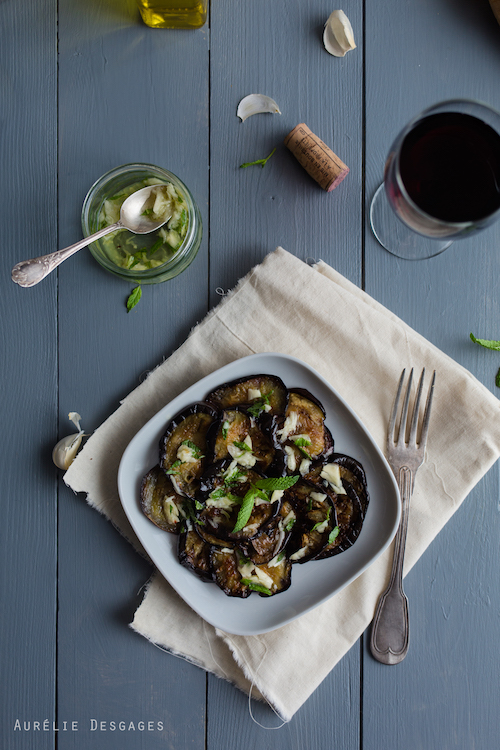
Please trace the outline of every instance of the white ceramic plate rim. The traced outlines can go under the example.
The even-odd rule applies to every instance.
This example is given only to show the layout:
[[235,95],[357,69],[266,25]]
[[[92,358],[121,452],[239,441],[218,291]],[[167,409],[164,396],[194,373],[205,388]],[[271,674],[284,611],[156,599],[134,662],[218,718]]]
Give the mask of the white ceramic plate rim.
[[[237,635],[256,635],[276,629],[290,622],[324,602],[350,583],[368,568],[390,544],[398,527],[401,511],[399,491],[393,474],[384,456],[353,410],[322,376],[299,359],[278,353],[263,353],[243,357],[215,371],[185,390],[147,422],[129,443],[121,459],[118,475],[118,490],[124,510],[136,534],[158,570],[191,608],[215,628]],[[223,383],[260,373],[278,375],[288,388],[305,387],[321,401],[326,410],[326,423],[335,439],[335,451],[352,456],[363,464],[367,477],[370,503],[360,536],[351,548],[331,558],[294,565],[292,571],[292,584],[288,590],[272,597],[261,597],[255,593],[246,599],[228,597],[214,584],[205,582],[179,563],[177,557],[178,536],[161,531],[145,517],[140,508],[139,497],[142,476],[159,461],[158,449],[159,441],[169,422],[175,415]]]

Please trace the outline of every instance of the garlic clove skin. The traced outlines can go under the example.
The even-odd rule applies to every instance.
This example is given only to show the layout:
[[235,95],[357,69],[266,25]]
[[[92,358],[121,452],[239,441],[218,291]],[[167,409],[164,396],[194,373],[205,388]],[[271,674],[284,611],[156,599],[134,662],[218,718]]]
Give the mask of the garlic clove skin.
[[58,442],[54,448],[52,454],[52,459],[55,465],[60,469],[67,470],[73,461],[80,447],[84,433],[80,426],[80,422],[81,418],[79,414],[75,412],[71,412],[67,415],[71,422],[75,425],[79,432],[65,437]]
[[241,120],[243,122],[249,117],[255,114],[264,113],[282,114],[276,102],[271,98],[267,96],[259,94],[250,94],[242,99],[239,103],[237,110],[237,115]]
[[330,15],[325,25],[323,37],[323,41],[326,51],[330,54],[337,57],[343,57],[347,52],[356,48],[352,27],[350,22],[345,13],[341,10],[335,10]]

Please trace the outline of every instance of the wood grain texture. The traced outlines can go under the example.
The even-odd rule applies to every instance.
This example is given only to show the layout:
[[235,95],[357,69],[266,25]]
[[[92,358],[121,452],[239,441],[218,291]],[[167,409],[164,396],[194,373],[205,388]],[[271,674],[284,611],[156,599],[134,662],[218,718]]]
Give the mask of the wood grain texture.
[[[498,356],[471,344],[467,334],[499,339],[500,224],[457,244],[437,258],[419,264],[400,261],[386,253],[372,237],[366,218],[369,199],[381,179],[385,156],[392,139],[413,114],[440,99],[464,96],[482,99],[500,109],[498,28],[486,2],[405,3],[352,0],[344,8],[353,26],[357,49],[342,58],[332,58],[322,49],[322,27],[332,8],[320,0],[218,0],[212,4],[210,23],[196,32],[152,30],[141,24],[134,0],[48,0],[42,11],[33,0],[21,4],[6,0],[0,3],[0,91],[2,95],[0,157],[9,180],[0,185],[5,211],[0,227],[4,289],[0,300],[3,383],[2,422],[7,437],[0,458],[4,489],[4,523],[1,530],[2,592],[10,606],[4,616],[1,664],[6,683],[0,731],[1,746],[14,750],[85,750],[92,746],[123,750],[290,750],[340,748],[347,750],[490,750],[497,745],[499,568],[499,466],[488,473],[407,577],[411,624],[411,649],[404,663],[391,669],[372,660],[364,640],[356,644],[289,723],[276,732],[261,728],[281,723],[266,705],[253,703],[251,719],[247,697],[225,682],[153,646],[128,628],[152,568],[80,497],[69,492],[50,465],[50,451],[57,438],[71,431],[67,412],[80,411],[85,431],[95,430],[149,371],[181,344],[191,329],[236,281],[279,244],[300,258],[323,259],[368,292],[468,369],[493,392]],[[205,234],[198,257],[182,277],[145,289],[140,304],[128,315],[124,307],[130,286],[103,271],[84,250],[36,288],[23,291],[9,282],[10,268],[17,260],[70,244],[81,236],[80,209],[88,188],[105,170],[139,159],[169,168],[188,184],[201,208]],[[282,143],[286,133],[303,121],[351,167],[347,179],[329,196],[314,183]],[[242,124],[235,115],[239,99],[252,92],[275,97],[283,115],[257,115]],[[12,733],[14,720],[78,722],[78,731]],[[275,145],[278,149],[265,168],[239,169],[240,163],[267,155]],[[33,222],[25,222],[25,199],[33,209]],[[154,729],[138,729],[140,721],[153,723]]]
[[[31,295],[10,281],[10,267],[39,248],[40,241],[56,242],[56,121],[56,2],[47,2],[42,10],[36,2],[27,2],[20,6],[11,2],[0,5],[0,160],[3,168],[0,189],[2,216],[0,227],[2,293],[0,297],[2,397],[0,407],[2,430],[2,449],[0,453],[0,475],[2,479],[2,523],[0,529],[0,576],[3,606],[1,664],[3,691],[0,730],[1,747],[28,747],[24,722],[53,720],[55,716],[56,537],[56,475],[50,461],[57,403],[56,291],[55,278]],[[53,748],[52,732],[40,737],[39,749]]]
[[[63,0],[59,12],[60,58],[60,168],[59,212],[61,243],[68,244],[81,234],[79,215],[85,194],[97,177],[117,165],[138,161],[156,164],[173,171],[188,185],[199,204],[205,226],[207,222],[208,183],[208,30],[184,33],[149,29],[138,21],[135,3],[122,4],[120,13],[110,14],[107,4],[96,4],[92,13],[85,12],[77,0]],[[75,716],[81,728],[79,735],[69,733],[59,736],[59,749],[88,747],[93,740],[106,745],[109,750],[202,746],[205,730],[206,675],[202,671],[155,648],[128,628],[152,570],[109,525],[62,485],[59,518],[59,638],[58,703],[60,716]],[[208,233],[192,266],[183,275],[163,284],[144,287],[140,304],[128,315],[124,303],[133,286],[104,272],[85,250],[59,269],[60,431],[66,430],[66,411],[76,409],[81,413],[86,430],[93,431],[152,368],[181,343],[193,325],[207,312]],[[153,730],[128,730],[129,722],[152,722]],[[99,722],[98,730],[92,731],[92,720]],[[116,729],[123,720],[127,729]]]
[[[499,728],[495,710],[495,675],[499,669],[498,654],[490,649],[497,627],[494,622],[500,599],[498,580],[498,470],[492,471],[476,488],[412,570],[405,583],[410,609],[410,650],[403,664],[388,668],[371,659],[365,643],[363,691],[363,750],[377,750],[381,747],[435,750],[442,747],[458,750],[488,750]],[[498,33],[487,4],[462,2],[410,5],[388,2],[383,7],[367,4],[366,26],[367,156],[367,199],[371,197],[382,176],[383,163],[391,142],[406,121],[426,106],[447,98],[465,97],[481,99],[498,109],[500,99],[497,81],[499,58]],[[493,391],[497,362],[469,342],[469,331],[482,330],[485,338],[498,335],[499,306],[498,293],[500,227],[496,225],[479,234],[454,244],[442,255],[424,262],[400,261],[383,250],[366,230],[366,290],[465,367]],[[392,40],[405,38],[404,55],[398,42],[381,50],[380,41],[390,19]],[[468,39],[466,44],[456,45],[456,39]],[[438,372],[436,398],[440,388]]]

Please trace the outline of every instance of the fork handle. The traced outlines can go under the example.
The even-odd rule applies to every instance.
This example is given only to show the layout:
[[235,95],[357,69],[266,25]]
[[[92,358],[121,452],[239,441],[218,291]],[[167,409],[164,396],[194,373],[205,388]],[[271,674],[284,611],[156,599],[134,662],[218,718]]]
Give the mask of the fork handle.
[[395,539],[394,553],[389,584],[379,600],[372,626],[370,645],[371,653],[378,661],[388,665],[397,664],[405,658],[409,645],[409,626],[408,601],[403,589],[403,565],[408,523],[409,505],[413,487],[413,474],[409,468],[404,466],[400,469],[398,480],[402,503],[402,512],[400,524]]

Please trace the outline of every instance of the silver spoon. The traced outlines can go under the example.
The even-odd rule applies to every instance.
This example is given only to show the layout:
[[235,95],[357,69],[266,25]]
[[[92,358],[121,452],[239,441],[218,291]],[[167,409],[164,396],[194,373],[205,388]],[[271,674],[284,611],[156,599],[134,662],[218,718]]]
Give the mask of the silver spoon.
[[124,202],[121,207],[119,221],[106,227],[78,242],[70,246],[47,255],[20,262],[12,268],[11,279],[21,287],[30,287],[36,285],[65,260],[94,241],[116,230],[125,228],[136,234],[148,234],[158,229],[170,219],[171,214],[159,219],[152,219],[144,213],[149,206],[151,195],[158,189],[158,185],[143,188],[131,194]]

